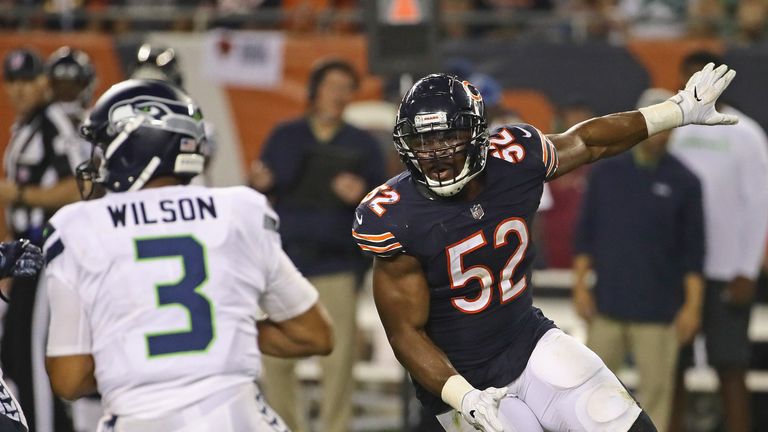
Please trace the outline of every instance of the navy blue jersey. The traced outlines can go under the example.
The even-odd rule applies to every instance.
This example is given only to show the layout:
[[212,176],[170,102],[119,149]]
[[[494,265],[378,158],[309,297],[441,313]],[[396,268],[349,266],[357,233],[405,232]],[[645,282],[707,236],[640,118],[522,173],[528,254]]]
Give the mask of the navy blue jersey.
[[[538,339],[555,325],[532,306],[530,279],[535,249],[531,241],[532,222],[540,201],[544,183],[557,169],[557,156],[553,144],[533,126],[521,124],[498,129],[492,137],[484,176],[485,188],[474,201],[426,196],[408,172],[401,173],[367,195],[356,211],[353,236],[361,250],[384,258],[402,253],[418,258],[430,288],[430,309],[426,332],[433,342],[446,354],[457,371],[476,387],[482,389],[491,386],[501,387],[511,382],[521,374]],[[435,415],[450,408],[439,399],[415,383],[419,400]]]

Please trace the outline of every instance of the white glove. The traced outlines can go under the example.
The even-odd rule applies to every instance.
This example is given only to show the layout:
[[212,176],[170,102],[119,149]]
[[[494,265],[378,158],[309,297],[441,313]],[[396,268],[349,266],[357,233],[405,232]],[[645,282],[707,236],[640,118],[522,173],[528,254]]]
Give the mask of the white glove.
[[461,413],[465,420],[477,430],[488,432],[503,432],[503,426],[498,416],[498,410],[500,402],[507,394],[507,387],[499,388],[490,387],[482,391],[475,389],[465,394],[461,403]]
[[718,125],[730,125],[738,122],[738,117],[717,112],[715,108],[715,102],[721,94],[728,86],[737,73],[724,64],[715,69],[713,63],[709,63],[701,70],[692,75],[685,88],[668,100],[677,104],[682,112],[682,125],[693,124]]

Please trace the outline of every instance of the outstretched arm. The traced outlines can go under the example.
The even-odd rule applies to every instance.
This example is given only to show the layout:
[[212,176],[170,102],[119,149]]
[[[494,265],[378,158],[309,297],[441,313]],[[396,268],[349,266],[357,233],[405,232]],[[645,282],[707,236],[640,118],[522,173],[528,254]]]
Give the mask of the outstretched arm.
[[462,414],[466,421],[477,429],[489,432],[502,431],[502,426],[497,416],[499,402],[506,394],[506,388],[498,389],[492,387],[481,391],[473,387],[456,371],[443,351],[435,345],[426,333],[425,328],[428,320],[430,296],[426,279],[418,261],[410,256],[402,254],[389,258],[377,257],[374,262],[373,285],[374,299],[391,346],[397,358],[416,380],[429,391],[436,395],[440,395],[444,401]]
[[559,165],[553,178],[563,175],[583,165],[624,152],[648,137],[645,120],[642,114],[638,111],[618,113],[591,119],[576,125],[562,134],[548,136],[558,151]]
[[719,113],[715,108],[715,102],[734,77],[736,72],[723,65],[715,69],[711,62],[691,77],[684,90],[662,103],[630,112],[618,113],[591,119],[576,125],[564,133],[548,136],[558,151],[559,167],[555,177],[565,174],[582,165],[623,152],[650,136],[662,131],[689,124],[704,124],[709,125],[734,124],[738,121],[736,117]]

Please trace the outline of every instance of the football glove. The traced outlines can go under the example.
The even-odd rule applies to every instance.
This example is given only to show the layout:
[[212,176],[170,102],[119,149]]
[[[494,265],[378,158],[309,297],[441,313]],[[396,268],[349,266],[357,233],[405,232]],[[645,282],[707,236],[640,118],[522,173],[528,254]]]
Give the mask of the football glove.
[[738,117],[720,113],[715,109],[715,102],[722,93],[728,86],[737,73],[724,64],[714,69],[714,63],[709,63],[701,70],[692,75],[684,88],[668,100],[677,104],[682,112],[682,125],[693,124],[716,125],[730,125],[738,122]]
[[498,416],[498,412],[500,401],[507,395],[507,388],[498,388],[490,387],[482,391],[475,389],[464,395],[461,404],[461,413],[465,420],[477,430],[488,432],[503,432],[503,426]]
[[11,277],[31,277],[37,275],[44,265],[44,259],[41,249],[37,246],[31,244],[29,240],[24,239],[15,241],[0,243],[0,278]]

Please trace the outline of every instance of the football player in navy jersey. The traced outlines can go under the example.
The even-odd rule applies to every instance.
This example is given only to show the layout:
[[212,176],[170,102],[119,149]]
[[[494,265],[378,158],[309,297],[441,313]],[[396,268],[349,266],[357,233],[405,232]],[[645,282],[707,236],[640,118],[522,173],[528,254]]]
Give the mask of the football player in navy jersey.
[[529,124],[502,126],[489,135],[482,96],[472,84],[444,74],[430,75],[417,81],[401,101],[394,133],[395,145],[407,169],[367,195],[357,209],[352,235],[362,250],[374,256],[374,298],[392,348],[413,379],[418,398],[448,431],[578,431],[635,432],[656,431],[655,426],[617,379],[594,353],[560,330],[533,305],[529,279],[535,250],[529,235],[544,183],[587,163],[623,152],[657,132],[688,124],[735,124],[738,118],[717,112],[713,104],[735,76],[735,71],[709,64],[690,79],[684,90],[662,103],[635,111],[612,114],[582,122],[562,134],[545,135]]

